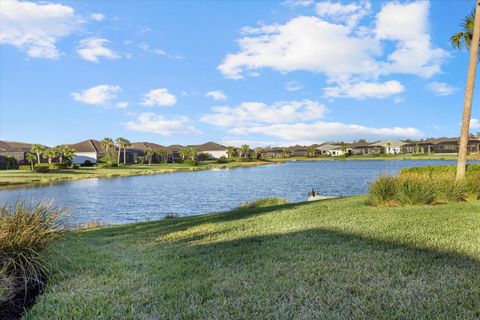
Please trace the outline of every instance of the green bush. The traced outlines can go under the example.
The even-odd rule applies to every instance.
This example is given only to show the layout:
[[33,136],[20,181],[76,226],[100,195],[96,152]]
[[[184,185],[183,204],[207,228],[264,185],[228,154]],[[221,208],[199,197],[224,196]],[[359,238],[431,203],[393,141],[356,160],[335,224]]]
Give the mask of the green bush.
[[480,173],[476,174],[473,174],[467,175],[464,181],[464,183],[465,193],[469,195],[473,196],[474,199],[479,199],[480,197]]
[[385,175],[378,178],[371,183],[369,189],[369,202],[374,205],[389,206],[394,205],[396,201],[397,181],[397,177]]
[[[443,165],[441,166],[425,166],[409,168],[405,168],[400,171],[400,175],[409,174],[425,174],[430,176],[440,174],[449,174],[454,175],[456,171],[456,166],[450,165]],[[470,173],[480,172],[480,164],[469,164],[467,167],[467,174]]]
[[288,204],[288,201],[283,198],[273,197],[271,198],[267,198],[259,199],[255,201],[251,202],[245,202],[239,207],[243,209],[260,208],[274,206],[286,204]]
[[223,156],[217,159],[217,163],[229,163],[230,161],[229,159]]
[[433,185],[435,194],[435,200],[441,202],[457,202],[461,201],[465,198],[466,190],[464,181],[456,181],[454,177],[446,176],[438,176],[440,177],[435,177],[430,180],[430,183]]
[[14,206],[6,205],[0,206],[0,318],[12,318],[23,311],[24,304],[34,300],[32,295],[37,295],[44,285],[52,266],[48,249],[48,245],[62,234],[64,229],[62,216],[67,212],[63,209],[57,209],[48,204],[39,204],[33,207],[29,207],[18,201]]
[[116,163],[97,163],[96,166],[100,168],[105,168],[118,167],[118,164]]
[[19,165],[19,170],[24,171],[31,171],[32,169],[31,165],[21,165],[20,167]]
[[55,170],[64,169],[68,168],[68,165],[64,163],[51,163],[47,165],[50,170]]
[[34,166],[34,171],[40,173],[47,173],[51,170],[49,170],[49,165],[47,164],[37,164],[35,165]]
[[423,176],[411,175],[406,176],[402,176],[398,178],[397,186],[396,197],[399,202],[404,205],[409,205],[428,204],[432,203],[435,198],[435,190],[433,186],[431,180]]
[[187,160],[183,160],[183,164],[185,164],[191,166],[197,166],[198,164],[199,163],[195,160],[185,159]]

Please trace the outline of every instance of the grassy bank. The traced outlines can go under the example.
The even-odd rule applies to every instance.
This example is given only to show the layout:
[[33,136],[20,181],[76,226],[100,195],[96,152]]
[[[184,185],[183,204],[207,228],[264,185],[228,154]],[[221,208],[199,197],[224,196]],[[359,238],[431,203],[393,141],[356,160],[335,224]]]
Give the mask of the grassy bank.
[[366,205],[366,196],[242,210],[224,213],[135,224],[69,233],[55,246],[62,255],[57,256],[59,269],[31,311],[26,314],[25,319],[242,319],[266,318],[271,319],[406,318],[479,319],[480,312],[480,201],[433,206],[419,206],[396,208],[379,208]]
[[8,188],[23,187],[47,184],[71,180],[75,180],[93,178],[109,178],[130,176],[169,173],[181,171],[192,171],[216,169],[221,169],[242,167],[263,165],[271,163],[267,161],[256,161],[254,162],[231,162],[227,163],[205,162],[200,162],[197,166],[193,166],[182,164],[170,164],[135,165],[130,165],[110,168],[90,167],[81,167],[77,169],[62,169],[44,173],[16,170],[0,170],[0,188]]

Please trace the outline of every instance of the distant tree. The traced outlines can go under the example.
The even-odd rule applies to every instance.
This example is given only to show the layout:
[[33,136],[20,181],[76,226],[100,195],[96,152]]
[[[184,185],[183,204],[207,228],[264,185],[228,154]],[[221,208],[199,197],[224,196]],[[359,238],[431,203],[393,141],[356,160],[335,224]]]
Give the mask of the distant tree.
[[282,157],[285,158],[289,155],[289,150],[286,148],[282,148]]
[[37,164],[40,164],[41,162],[41,155],[45,149],[45,146],[38,144],[33,144],[31,147],[31,152],[35,153],[37,157]]
[[261,148],[257,150],[257,155],[258,155],[260,159],[264,159],[266,157],[267,151],[265,148]]
[[248,158],[248,154],[250,149],[249,145],[245,144],[240,147],[241,155],[242,157],[247,158]]
[[159,159],[160,162],[160,159],[164,161],[166,163],[168,162],[169,150],[165,149],[159,149],[156,151],[160,158]]
[[53,159],[59,156],[59,153],[57,149],[55,148],[49,148],[43,151],[43,155],[47,158],[49,164],[51,164]]
[[71,159],[75,153],[76,151],[75,149],[67,145],[60,145],[56,147],[55,148],[59,155],[59,162],[62,163],[65,161],[71,161]]
[[316,157],[316,153],[317,151],[315,147],[313,146],[311,146],[307,148],[307,155],[310,157]]
[[151,148],[146,148],[145,151],[145,155],[147,159],[148,163],[148,165],[151,165],[152,159],[155,154],[155,151]]
[[112,157],[114,150],[114,142],[112,138],[106,137],[102,139],[102,140],[100,143],[102,148],[104,149],[107,156],[108,162],[111,163],[113,162]]
[[126,150],[131,144],[129,140],[125,138],[121,137],[120,137],[116,139],[116,142],[119,148],[118,159],[118,165],[120,161],[120,155],[122,148],[123,150],[123,156],[124,154],[123,161],[125,165],[126,163]]
[[28,161],[31,167],[32,172],[33,170],[34,162],[36,158],[36,155],[34,153],[28,152],[30,153],[27,153],[25,157],[27,161]]
[[188,149],[188,156],[192,159],[190,160],[195,161],[197,158],[198,152],[196,148],[191,147],[191,148]]
[[227,154],[228,158],[233,158],[237,153],[237,152],[236,148],[232,146],[228,146],[227,149]]
[[186,160],[184,159],[189,156],[189,149],[187,148],[181,148],[179,151],[180,157],[181,155],[182,160]]

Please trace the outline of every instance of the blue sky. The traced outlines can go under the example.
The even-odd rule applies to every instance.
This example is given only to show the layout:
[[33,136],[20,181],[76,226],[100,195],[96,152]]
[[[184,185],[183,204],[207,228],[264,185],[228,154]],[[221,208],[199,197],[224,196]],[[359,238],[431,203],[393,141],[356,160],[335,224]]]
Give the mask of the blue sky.
[[[461,19],[472,10],[473,1],[300,1],[204,1],[178,2],[156,1],[71,1],[37,2],[1,1],[0,9],[0,139],[50,144],[73,143],[84,139],[125,136],[132,141],[150,141],[162,144],[193,144],[214,140],[225,144],[282,145],[319,143],[330,140],[421,138],[458,135],[468,58],[468,52],[453,50],[449,43],[450,34],[460,31]],[[480,113],[478,93],[474,101],[472,132],[480,131]]]

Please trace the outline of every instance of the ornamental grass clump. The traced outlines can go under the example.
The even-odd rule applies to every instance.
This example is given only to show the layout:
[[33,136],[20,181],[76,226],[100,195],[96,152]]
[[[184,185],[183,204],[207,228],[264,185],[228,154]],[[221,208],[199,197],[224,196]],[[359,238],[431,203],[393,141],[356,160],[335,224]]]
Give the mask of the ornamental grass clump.
[[243,203],[240,207],[242,209],[261,208],[266,207],[288,204],[288,201],[286,199],[277,197],[273,197],[271,198],[267,198],[259,199],[255,201],[251,202],[247,202]]
[[9,319],[19,317],[23,310],[33,303],[35,296],[41,291],[52,268],[48,247],[55,240],[64,233],[64,218],[68,210],[54,208],[51,203],[41,203],[31,207],[17,201],[15,205],[7,205],[0,206],[0,318]]
[[477,200],[480,199],[480,173],[475,173],[473,174],[467,174],[467,175],[464,180],[464,184],[465,192],[468,198],[473,200]]
[[435,189],[431,179],[421,175],[415,175],[404,175],[398,178],[397,183],[396,197],[400,204],[405,205],[410,205],[429,204],[433,202],[435,198]]
[[397,202],[396,198],[397,184],[397,178],[393,176],[385,175],[375,180],[370,184],[369,191],[369,201],[372,205],[381,206],[395,206]]
[[464,201],[466,194],[465,180],[457,181],[453,175],[444,175],[442,176],[433,177],[428,181],[434,186],[435,200],[437,202],[446,203]]

